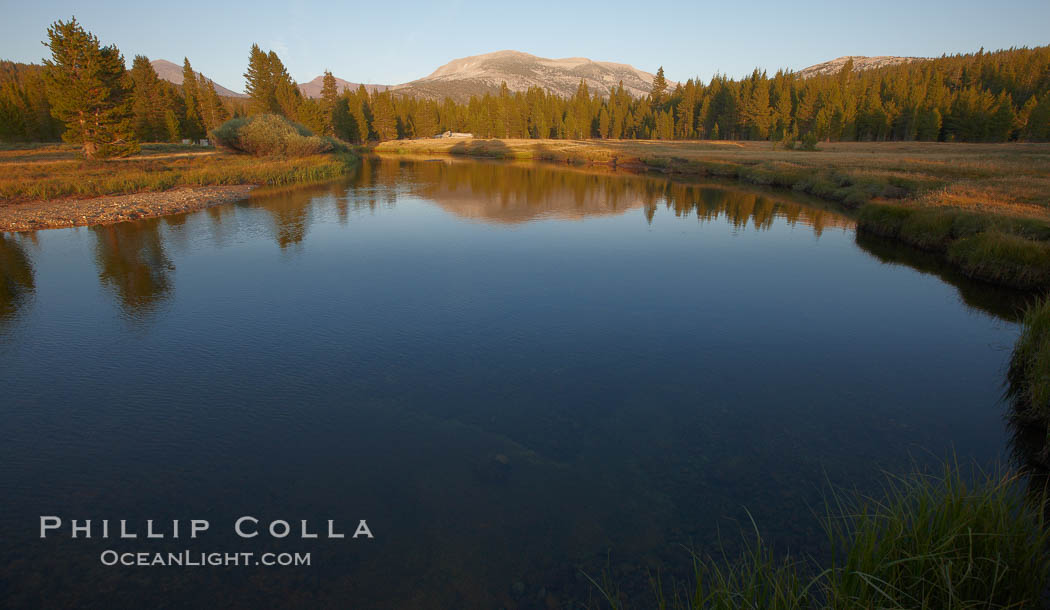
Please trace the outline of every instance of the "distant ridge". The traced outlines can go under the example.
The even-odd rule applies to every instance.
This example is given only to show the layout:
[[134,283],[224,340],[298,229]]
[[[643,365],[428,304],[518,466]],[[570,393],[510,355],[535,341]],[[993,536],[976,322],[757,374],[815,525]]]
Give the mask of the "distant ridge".
[[[317,77],[306,83],[298,85],[300,90],[305,97],[312,98],[320,98],[323,85],[323,75]],[[335,77],[337,92],[342,93],[344,89],[350,89],[356,91],[361,84],[348,81]],[[390,88],[390,85],[364,84],[366,90],[370,93],[377,91],[383,91]]]
[[[512,92],[525,91],[532,87],[540,87],[562,97],[571,97],[576,91],[581,80],[586,82],[591,93],[607,96],[622,81],[628,94],[634,97],[642,97],[650,92],[654,75],[627,64],[597,61],[580,57],[552,59],[512,50],[506,50],[455,59],[441,66],[425,77],[397,85],[363,84],[369,92],[389,90],[402,95],[440,100],[449,97],[462,103],[475,95],[496,94],[504,81]],[[844,56],[802,69],[795,74],[802,78],[838,73],[848,60],[853,60],[855,70],[861,71],[925,60],[920,57],[878,56]],[[182,66],[159,58],[151,63],[161,79],[181,86],[183,79]],[[323,76],[298,85],[304,97],[319,98],[323,84]],[[203,77],[214,84],[217,93],[222,96],[240,98],[248,97]],[[336,77],[337,91],[358,89],[360,84]],[[678,84],[668,80],[669,87],[674,88]]]
[[802,69],[795,74],[802,78],[807,78],[820,75],[826,75],[838,73],[848,60],[853,60],[854,71],[863,71],[918,61],[922,61],[929,58],[892,56],[844,56]]
[[[458,101],[465,101],[471,96],[498,92],[501,84],[505,81],[510,91],[524,91],[533,86],[549,90],[559,96],[569,97],[575,93],[581,80],[586,82],[591,92],[606,96],[622,81],[627,92],[634,97],[646,96],[650,91],[654,75],[625,64],[595,61],[579,57],[556,59],[543,58],[518,51],[506,50],[456,59],[442,66],[426,77],[391,87],[394,92],[412,96],[439,99],[450,97]],[[669,82],[671,88],[677,83]]]
[[[168,60],[158,59],[150,62],[161,79],[177,85],[182,85],[183,81],[183,67]],[[227,97],[246,98],[247,96],[242,93],[238,93],[220,85],[211,79],[197,72],[198,77],[202,77],[212,83],[218,95]]]

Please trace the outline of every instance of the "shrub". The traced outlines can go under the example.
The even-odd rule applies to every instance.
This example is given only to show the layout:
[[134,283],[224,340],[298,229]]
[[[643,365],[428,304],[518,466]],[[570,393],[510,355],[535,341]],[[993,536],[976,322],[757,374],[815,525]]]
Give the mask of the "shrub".
[[340,146],[332,139],[315,136],[305,127],[278,115],[270,114],[263,114],[251,117],[231,119],[211,132],[210,136],[217,146],[257,156],[281,156],[300,157],[329,152]]
[[818,138],[814,133],[810,132],[805,135],[802,139],[798,150],[807,151],[817,151]]

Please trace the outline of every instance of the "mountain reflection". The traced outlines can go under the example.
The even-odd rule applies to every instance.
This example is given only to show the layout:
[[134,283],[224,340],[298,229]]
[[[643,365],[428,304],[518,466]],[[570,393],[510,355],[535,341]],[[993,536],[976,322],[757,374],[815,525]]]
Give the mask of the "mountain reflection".
[[119,298],[119,303],[126,314],[136,316],[150,313],[171,296],[172,284],[170,273],[174,268],[165,251],[160,231],[161,219],[149,219],[133,223],[124,223],[90,228],[96,239],[95,256],[101,283],[113,291]]
[[31,301],[35,291],[35,278],[32,263],[25,250],[14,234],[8,234],[0,233],[0,328],[11,320]]
[[841,214],[793,200],[789,196],[711,184],[699,184],[675,181],[662,176],[625,174],[611,171],[568,169],[551,165],[449,160],[412,161],[385,159],[368,161],[359,178],[359,185],[395,184],[402,172],[409,172],[414,178],[411,192],[429,200],[457,216],[494,223],[510,224],[542,219],[581,219],[589,217],[620,214],[640,207],[647,221],[651,223],[661,205],[679,217],[694,214],[702,221],[713,221],[724,218],[736,228],[752,225],[760,231],[771,228],[776,217],[784,218],[789,224],[799,223],[812,227],[817,236],[827,227],[852,228],[853,222]]

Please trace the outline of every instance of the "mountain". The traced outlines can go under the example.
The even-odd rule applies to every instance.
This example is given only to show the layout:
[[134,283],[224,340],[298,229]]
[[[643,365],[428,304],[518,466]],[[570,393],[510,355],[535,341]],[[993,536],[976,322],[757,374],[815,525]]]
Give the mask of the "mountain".
[[[521,52],[508,50],[456,59],[440,67],[428,76],[411,82],[391,87],[392,91],[412,96],[442,99],[447,96],[459,101],[465,101],[471,96],[498,92],[501,83],[506,82],[510,91],[524,91],[533,86],[549,89],[559,96],[570,96],[575,93],[581,79],[586,81],[591,92],[605,96],[622,80],[628,93],[636,97],[649,94],[654,75],[625,64],[599,62],[584,58],[549,59]],[[669,82],[671,88],[677,83]]]
[[[150,61],[152,65],[160,78],[177,85],[183,84],[183,66],[161,59]],[[198,77],[202,77],[212,83],[218,95],[228,97],[243,98],[248,97],[244,94],[235,92],[220,85],[211,79],[203,76],[201,73],[197,72]]]
[[[595,61],[580,57],[555,59],[544,58],[521,52],[507,50],[456,59],[438,68],[426,77],[398,85],[364,84],[368,92],[390,90],[399,94],[441,100],[447,96],[461,102],[467,101],[471,95],[481,96],[487,93],[498,93],[501,83],[505,81],[511,91],[524,91],[533,86],[548,89],[559,96],[570,97],[576,92],[581,79],[586,81],[591,92],[606,96],[622,81],[627,92],[634,97],[642,97],[650,92],[654,75],[625,64]],[[159,58],[151,63],[161,78],[180,86],[183,82],[182,66]],[[324,76],[320,76],[298,86],[305,97],[319,98]],[[222,96],[243,98],[248,96],[233,91],[209,79],[214,85],[217,93]],[[341,93],[344,88],[357,89],[360,84],[336,78],[337,88]],[[669,87],[674,88],[677,83],[668,80]]]
[[854,70],[859,71],[868,70],[928,59],[917,57],[882,56],[869,57],[865,56],[843,56],[830,61],[810,66],[795,73],[802,78],[808,78],[813,76],[833,74],[838,73],[848,60],[854,60]]
[[[317,77],[306,83],[298,85],[300,90],[305,97],[312,98],[320,98],[323,85],[323,75]],[[348,81],[335,77],[338,92],[341,93],[345,89],[357,90],[360,84]],[[365,84],[364,86],[370,93],[377,90],[382,91],[391,88],[387,85]]]

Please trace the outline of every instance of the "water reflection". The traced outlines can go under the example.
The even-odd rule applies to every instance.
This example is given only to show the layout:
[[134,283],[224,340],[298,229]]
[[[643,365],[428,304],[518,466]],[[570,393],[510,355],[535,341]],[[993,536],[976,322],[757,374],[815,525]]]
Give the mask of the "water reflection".
[[619,214],[640,207],[647,222],[651,223],[661,205],[678,217],[695,214],[698,219],[707,222],[725,218],[736,228],[753,227],[760,230],[771,229],[775,218],[782,218],[792,225],[798,223],[811,227],[818,237],[826,227],[851,228],[854,223],[843,214],[824,209],[808,199],[726,185],[670,180],[662,176],[632,174],[612,171],[569,169],[547,165],[450,160],[413,161],[383,158],[367,160],[357,186],[392,185],[407,171],[417,180],[412,192],[435,203],[458,216],[495,223],[521,223],[544,218],[573,219]]
[[18,315],[32,299],[35,289],[35,278],[32,263],[23,246],[19,240],[23,238],[14,234],[8,234],[0,233],[0,328]]
[[[691,567],[681,544],[714,550],[720,526],[749,510],[766,533],[800,555],[815,552],[814,490],[824,478],[854,484],[920,446],[938,452],[955,442],[962,454],[984,458],[1004,448],[995,404],[1001,355],[987,346],[1007,341],[1010,327],[960,308],[939,280],[880,266],[854,247],[850,218],[785,193],[533,164],[369,159],[347,180],[295,189],[259,191],[249,200],[176,217],[83,230],[47,232],[41,247],[22,250],[23,237],[5,236],[2,260],[22,262],[21,294],[34,294],[38,315],[21,317],[29,331],[3,343],[0,376],[10,386],[4,412],[9,441],[0,444],[0,490],[12,505],[0,514],[0,573],[0,605],[29,606],[41,599],[106,607],[105,592],[121,589],[129,606],[163,591],[172,605],[203,606],[220,592],[248,607],[280,603],[322,607],[355,602],[366,607],[583,607],[595,592],[580,570],[596,576],[611,563],[616,582],[650,602],[649,574],[675,578]],[[76,553],[63,553],[33,537],[24,524],[58,505],[71,514],[150,518],[212,518],[216,525],[247,511],[265,511],[269,518],[369,517],[382,542],[316,550],[314,568],[308,570],[152,571],[133,581],[97,563],[102,540],[72,542]],[[145,333],[112,315],[112,300],[126,313],[158,324]],[[215,539],[218,548],[254,550],[250,542]],[[912,296],[907,317],[892,310],[902,293]],[[104,291],[98,291],[90,267],[92,250]]]
[[92,227],[91,231],[95,238],[95,258],[101,283],[115,295],[122,310],[131,317],[142,317],[154,311],[172,296],[173,284],[171,276],[174,266],[165,251],[161,230],[162,220],[154,218],[131,223]]
[[958,290],[962,302],[969,307],[991,314],[1001,319],[1013,322],[1018,322],[1033,297],[1033,293],[1006,289],[968,278],[952,266],[941,256],[919,250],[885,238],[864,233],[856,233],[856,244],[863,250],[884,263],[906,266],[924,273],[935,275]]

